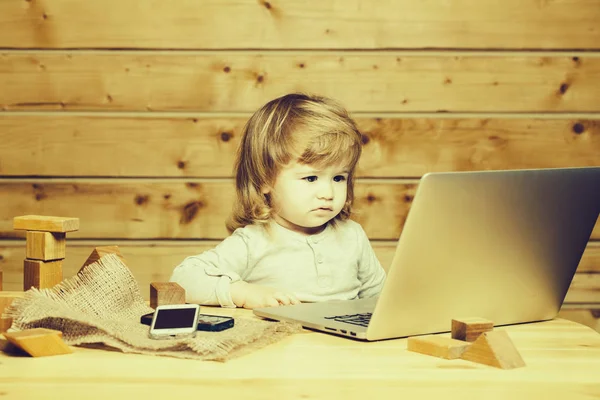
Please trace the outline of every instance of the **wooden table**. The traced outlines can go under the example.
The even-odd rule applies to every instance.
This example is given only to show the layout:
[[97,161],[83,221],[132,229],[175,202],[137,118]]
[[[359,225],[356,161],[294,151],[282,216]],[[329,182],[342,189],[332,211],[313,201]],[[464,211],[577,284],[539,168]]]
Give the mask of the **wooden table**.
[[[506,330],[526,362],[527,367],[511,370],[502,370],[462,360],[445,360],[406,351],[406,339],[365,343],[309,331],[290,336],[277,343],[225,363],[209,362],[127,354],[111,351],[78,348],[70,355],[37,358],[0,354],[0,398],[5,399],[43,398],[80,399],[121,399],[125,398],[170,399],[339,399],[364,398],[368,400],[385,399],[512,399],[600,399],[600,334],[585,326],[567,320],[557,319],[552,321],[496,328]],[[248,310],[210,309],[211,313],[238,316],[251,316]]]

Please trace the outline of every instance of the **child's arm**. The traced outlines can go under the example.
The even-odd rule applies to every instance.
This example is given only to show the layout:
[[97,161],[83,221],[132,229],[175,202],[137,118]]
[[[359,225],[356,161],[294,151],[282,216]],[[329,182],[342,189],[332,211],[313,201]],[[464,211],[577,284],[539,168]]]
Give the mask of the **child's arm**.
[[274,288],[264,286],[255,284],[250,284],[243,281],[238,281],[231,284],[231,297],[236,306],[250,309],[264,307],[269,307],[282,305],[301,304],[294,294],[278,290]]
[[176,282],[186,290],[186,302],[208,305],[219,305],[225,307],[236,307],[230,296],[230,283],[241,280],[240,275],[248,266],[248,250],[247,237],[235,232],[214,248],[197,255],[185,258],[182,263],[174,269],[170,281]]
[[377,296],[381,291],[386,278],[386,274],[375,254],[368,238],[361,226],[357,224],[358,226],[358,248],[361,249],[359,256],[358,278],[361,283],[361,288],[358,294],[359,298],[367,298]]
[[241,277],[248,267],[249,237],[236,231],[216,247],[201,254],[188,257],[178,266],[174,270],[170,280],[176,282],[186,290],[186,302],[208,305],[219,305],[223,307],[238,307],[253,308],[293,304],[300,303],[293,294],[268,287],[244,282]]

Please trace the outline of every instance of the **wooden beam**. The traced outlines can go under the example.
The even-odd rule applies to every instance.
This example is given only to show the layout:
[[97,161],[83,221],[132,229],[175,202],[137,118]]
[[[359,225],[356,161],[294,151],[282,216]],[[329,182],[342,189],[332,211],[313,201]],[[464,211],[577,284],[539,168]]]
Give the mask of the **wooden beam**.
[[481,49],[575,49],[600,47],[600,34],[596,26],[600,16],[597,2],[580,0],[541,3],[535,0],[507,0],[499,2],[493,0],[437,2],[418,2],[407,0],[381,2],[374,6],[369,3],[308,2],[300,0],[268,1],[245,0],[212,2],[208,0],[159,2],[148,8],[143,0],[131,1],[105,0],[101,4],[91,1],[81,3],[75,8],[69,0],[53,0],[52,5],[43,4],[27,8],[15,1],[0,1],[0,19],[4,33],[0,38],[0,48],[86,48],[129,49],[133,48],[160,49],[222,49],[226,48],[275,49],[287,48],[308,49],[377,49],[402,48],[417,49],[446,48]]
[[[68,212],[81,216],[86,222],[85,232],[78,233],[77,238],[85,237],[98,239],[115,238],[142,239],[221,239],[229,235],[224,223],[229,216],[234,197],[233,180],[123,180],[46,180],[40,183],[36,180],[24,182],[9,180],[0,181],[0,233],[4,238],[19,237],[7,223],[17,210],[28,209],[36,212],[44,210],[58,214]],[[355,219],[360,222],[371,239],[394,240],[399,237],[416,191],[418,180],[358,180],[355,189]],[[592,236],[593,240],[600,238],[600,224],[596,224]]]
[[[175,115],[140,113],[125,116],[114,113],[107,115],[81,115],[74,113],[47,113],[39,114],[7,113],[0,116],[0,153],[3,159],[2,174],[6,176],[82,176],[195,177],[228,178],[233,176],[234,159],[244,125],[249,116]],[[600,165],[600,144],[594,139],[600,136],[600,115],[595,119],[551,116],[529,117],[481,116],[455,117],[384,116],[377,118],[356,118],[365,143],[357,175],[364,178],[420,177],[427,172],[589,166]],[[94,162],[88,162],[91,150]]]
[[[11,71],[0,75],[0,106],[2,110],[184,111],[205,112],[253,112],[270,100],[286,93],[299,91],[319,94],[335,98],[352,112],[386,113],[395,112],[533,112],[597,112],[600,101],[600,58],[585,54],[534,56],[465,53],[429,55],[397,52],[303,53],[270,53],[260,54],[243,52],[193,53],[133,53],[113,51],[108,52],[19,52],[3,54],[0,58],[0,71]],[[197,82],[202,82],[203,90],[197,91]]]
[[[142,290],[149,287],[152,282],[158,281],[167,282],[174,268],[188,256],[198,254],[215,247],[221,241],[199,241],[195,240],[181,241],[142,241],[120,240],[109,241],[96,239],[90,241],[70,240],[69,255],[63,262],[63,273],[65,278],[75,275],[97,245],[114,246],[117,242],[120,251],[127,261],[127,265],[134,275],[142,291],[144,298],[149,300],[149,290]],[[591,242],[586,249],[573,282],[567,294],[566,304],[572,303],[571,298],[587,304],[598,303],[596,308],[600,309],[600,298],[595,288],[600,287],[600,263],[595,262],[600,258],[600,242]],[[24,242],[8,240],[0,243],[0,256],[3,260],[5,290],[23,290],[23,260]],[[387,269],[391,263],[396,247],[397,241],[389,241],[385,242],[373,241],[374,250],[383,267]]]

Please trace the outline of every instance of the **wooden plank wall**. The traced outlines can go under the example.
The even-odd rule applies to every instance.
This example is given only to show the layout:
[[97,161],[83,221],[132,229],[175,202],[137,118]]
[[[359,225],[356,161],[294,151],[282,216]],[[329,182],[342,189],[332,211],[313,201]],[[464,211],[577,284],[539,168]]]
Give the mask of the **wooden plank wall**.
[[[371,2],[364,0],[307,2],[299,0],[239,0],[235,1],[181,0],[148,3],[140,0],[78,2],[71,0],[7,0],[0,2],[0,265],[4,272],[4,290],[22,289],[23,236],[12,230],[12,217],[28,213],[80,217],[81,231],[69,234],[65,276],[73,275],[95,245],[118,244],[147,297],[149,281],[165,280],[181,258],[212,246],[226,235],[224,223],[232,202],[232,163],[242,126],[252,111],[272,98],[293,91],[320,93],[336,98],[348,107],[364,134],[365,149],[357,185],[358,220],[364,225],[383,264],[388,266],[419,178],[426,172],[600,165],[600,0],[413,1]],[[563,314],[594,325],[600,308],[600,227],[598,223],[570,290]]]

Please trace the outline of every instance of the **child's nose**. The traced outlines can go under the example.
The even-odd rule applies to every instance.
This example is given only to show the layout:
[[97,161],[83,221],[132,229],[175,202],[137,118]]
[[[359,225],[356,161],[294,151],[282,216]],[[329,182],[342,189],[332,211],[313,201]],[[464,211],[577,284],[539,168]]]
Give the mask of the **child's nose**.
[[318,197],[324,199],[332,199],[334,193],[332,184],[327,182],[327,183],[323,182],[319,187],[319,190],[317,194]]

